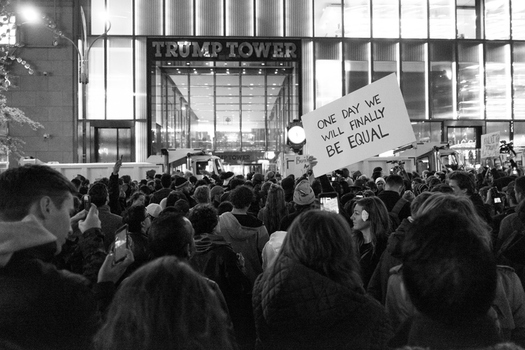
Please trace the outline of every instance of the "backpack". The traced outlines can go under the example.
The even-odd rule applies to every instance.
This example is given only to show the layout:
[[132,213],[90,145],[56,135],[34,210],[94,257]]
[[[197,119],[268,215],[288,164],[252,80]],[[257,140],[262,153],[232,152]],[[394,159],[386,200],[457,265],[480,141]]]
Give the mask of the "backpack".
[[398,228],[401,223],[401,219],[399,218],[399,214],[402,209],[406,203],[408,203],[407,199],[401,198],[400,198],[389,213],[390,220],[391,224],[391,232],[396,231],[397,227]]

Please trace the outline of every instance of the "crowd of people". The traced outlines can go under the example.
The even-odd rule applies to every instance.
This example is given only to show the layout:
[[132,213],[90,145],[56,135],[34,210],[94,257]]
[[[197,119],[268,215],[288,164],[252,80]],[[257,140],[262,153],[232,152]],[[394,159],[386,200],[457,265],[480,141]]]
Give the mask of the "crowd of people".
[[[525,176],[487,167],[469,171],[409,173],[400,168],[392,173],[377,167],[370,176],[344,169],[314,178],[310,170],[298,179],[292,175],[283,177],[272,171],[239,175],[229,172],[198,179],[190,173],[159,174],[149,170],[143,180],[118,175],[122,161],[117,161],[111,174],[92,183],[81,176],[71,179],[44,165],[27,165],[0,173],[0,349],[398,349],[523,349],[525,338]],[[324,206],[323,197],[337,200],[336,205]]]

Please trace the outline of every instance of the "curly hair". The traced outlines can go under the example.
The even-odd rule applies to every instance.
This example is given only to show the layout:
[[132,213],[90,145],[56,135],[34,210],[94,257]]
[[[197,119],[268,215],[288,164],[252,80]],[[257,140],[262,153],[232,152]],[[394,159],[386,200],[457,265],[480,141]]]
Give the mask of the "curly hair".
[[[288,231],[276,260],[280,260],[284,256],[292,259],[340,284],[354,288],[362,288],[363,283],[360,276],[360,269],[357,257],[357,253],[351,233],[350,227],[343,217],[338,214],[332,212],[313,209],[298,216],[289,227]],[[280,265],[274,263],[271,268]]]
[[197,187],[194,192],[194,197],[197,203],[203,204],[206,203],[210,203],[211,201],[210,189],[209,186],[205,185],[200,185],[202,186]]
[[190,212],[189,219],[192,224],[195,231],[195,235],[206,233],[211,233],[217,225],[218,221],[217,211],[213,205],[209,204],[197,204]]
[[230,199],[235,209],[242,209],[250,206],[254,198],[254,195],[252,189],[243,185],[238,187],[231,191],[230,195]]

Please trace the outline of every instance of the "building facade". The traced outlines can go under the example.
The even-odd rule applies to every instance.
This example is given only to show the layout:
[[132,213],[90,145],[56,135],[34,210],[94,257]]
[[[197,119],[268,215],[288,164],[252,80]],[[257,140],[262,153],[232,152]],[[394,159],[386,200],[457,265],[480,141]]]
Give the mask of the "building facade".
[[[286,127],[294,119],[391,73],[396,73],[417,140],[424,142],[447,141],[462,154],[463,162],[469,165],[479,164],[480,135],[498,131],[502,140],[513,142],[515,147],[525,147],[525,2],[521,0],[93,0],[49,2],[41,10],[60,14],[58,23],[75,39],[82,36],[80,5],[86,11],[89,52],[89,84],[77,83],[79,63],[74,49],[61,38],[58,47],[40,48],[28,46],[23,50],[34,58],[37,70],[43,55],[53,65],[47,78],[40,75],[20,78],[20,91],[11,92],[15,105],[34,88],[33,80],[55,78],[61,71],[66,82],[49,92],[63,99],[62,105],[46,107],[47,116],[40,116],[39,100],[30,116],[47,126],[57,124],[56,138],[26,144],[25,152],[44,161],[111,162],[121,155],[128,161],[141,161],[165,148],[205,148],[215,152],[239,171],[246,171],[261,163],[271,161],[279,152],[287,152]],[[59,140],[53,151],[43,151],[41,146]],[[55,122],[53,112],[61,108],[62,117]],[[30,54],[35,50],[45,50],[45,54]],[[109,22],[103,15],[108,12]]]

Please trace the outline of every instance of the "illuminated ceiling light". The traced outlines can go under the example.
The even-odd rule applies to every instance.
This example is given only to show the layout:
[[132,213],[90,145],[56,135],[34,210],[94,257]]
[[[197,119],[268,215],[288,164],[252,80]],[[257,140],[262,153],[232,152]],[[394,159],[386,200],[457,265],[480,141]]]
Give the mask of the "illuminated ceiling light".
[[25,21],[32,24],[39,23],[41,19],[41,17],[38,12],[34,7],[26,6],[28,7],[23,8],[21,12],[21,14]]

